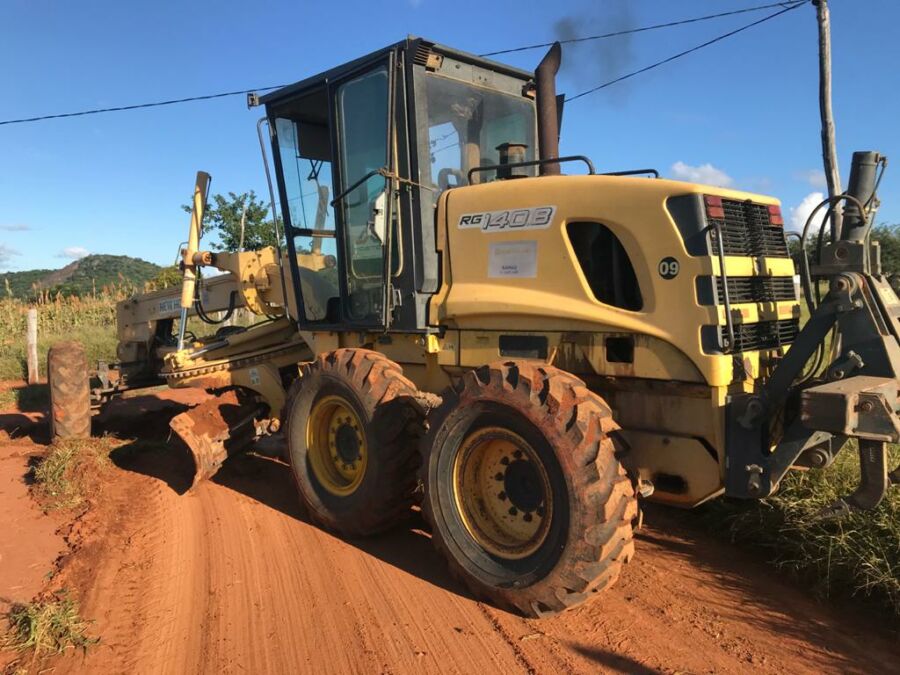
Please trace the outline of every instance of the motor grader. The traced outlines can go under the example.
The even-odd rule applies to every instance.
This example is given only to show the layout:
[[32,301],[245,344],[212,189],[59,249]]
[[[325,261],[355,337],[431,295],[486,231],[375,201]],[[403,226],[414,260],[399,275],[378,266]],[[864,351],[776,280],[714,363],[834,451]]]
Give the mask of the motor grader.
[[[821,205],[832,226],[802,236],[802,277],[811,314],[803,326],[779,201],[769,196],[660,178],[654,170],[598,173],[587,157],[558,155],[561,102],[554,89],[561,49],[555,44],[533,74],[417,38],[407,40],[251,101],[266,108],[258,126],[267,177],[274,173],[273,220],[282,247],[218,254],[198,247],[208,176],[198,174],[180,301],[170,292],[134,298],[119,305],[120,362],[94,391],[99,400],[151,381],[211,390],[220,396],[174,419],[172,425],[194,453],[199,478],[211,475],[226,457],[266,435],[280,435],[302,500],[315,522],[345,535],[369,535],[388,527],[418,504],[431,526],[434,543],[474,594],[528,615],[543,616],[571,608],[612,584],[632,555],[638,496],[687,508],[719,496],[766,498],[790,469],[826,468],[841,449],[857,443],[862,472],[859,490],[835,503],[823,517],[876,506],[900,471],[887,472],[885,443],[898,441],[898,299],[881,274],[877,243],[869,240],[878,170],[886,163],[877,153],[856,153],[847,192]],[[198,338],[187,331],[188,317],[246,306],[263,320],[252,326]],[[227,274],[197,281],[204,266]]]

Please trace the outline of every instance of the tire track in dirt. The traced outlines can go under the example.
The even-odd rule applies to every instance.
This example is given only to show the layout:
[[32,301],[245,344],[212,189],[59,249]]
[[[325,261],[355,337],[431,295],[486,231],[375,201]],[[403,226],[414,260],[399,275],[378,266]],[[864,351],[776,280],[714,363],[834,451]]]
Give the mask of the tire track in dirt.
[[121,452],[113,479],[85,528],[84,539],[53,583],[78,589],[84,616],[95,620],[102,641],[85,656],[50,659],[54,672],[143,673],[445,673],[748,672],[796,673],[887,672],[897,669],[897,639],[873,628],[872,621],[819,605],[802,592],[774,578],[770,568],[745,559],[732,547],[677,530],[678,515],[658,514],[662,528],[648,528],[639,538],[637,556],[615,588],[583,607],[549,620],[526,620],[472,600],[450,577],[419,522],[373,539],[344,541],[309,524],[300,508],[288,468],[279,462],[252,456],[230,459],[215,479],[184,495],[189,473],[172,446]]
[[[97,631],[105,640],[81,662],[61,661],[56,664],[58,672],[70,671],[171,673],[198,672],[440,672],[522,672],[512,648],[501,639],[473,600],[447,591],[304,522],[297,506],[289,506],[286,513],[270,508],[223,485],[210,482],[183,496],[159,483],[148,485],[146,476],[124,475],[128,494],[148,489],[150,498],[131,500],[127,507],[138,529],[118,546],[106,547],[126,554],[122,560],[109,555],[92,581],[95,589],[84,599],[84,614],[98,617]],[[419,535],[411,542],[419,553],[432,557],[426,537]]]

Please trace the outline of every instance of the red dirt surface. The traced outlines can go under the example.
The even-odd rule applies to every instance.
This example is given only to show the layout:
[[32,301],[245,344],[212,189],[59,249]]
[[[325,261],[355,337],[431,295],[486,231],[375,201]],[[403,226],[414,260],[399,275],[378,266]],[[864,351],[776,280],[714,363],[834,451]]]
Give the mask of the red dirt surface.
[[[448,575],[418,517],[410,525],[374,539],[343,540],[311,525],[299,504],[287,465],[254,455],[231,458],[214,479],[187,493],[192,465],[186,450],[165,442],[167,418],[185,408],[171,405],[164,414],[148,412],[150,400],[136,399],[119,403],[115,422],[106,425],[124,438],[154,437],[158,443],[129,442],[111,454],[117,469],[99,502],[79,521],[69,537],[70,549],[47,589],[73,588],[101,641],[84,655],[69,653],[40,663],[55,673],[95,672],[102,673],[521,673],[900,673],[900,644],[896,635],[855,610],[822,605],[734,547],[681,527],[681,514],[657,510],[637,539],[637,554],[615,587],[584,607],[549,620],[525,620],[471,599]],[[0,581],[6,583],[7,567],[0,566]],[[186,394],[167,392],[165,397],[176,400]]]
[[25,444],[0,443],[0,550],[0,615],[5,614],[13,604],[30,601],[44,586],[47,576],[53,569],[53,563],[66,549],[65,541],[57,531],[62,524],[60,520],[46,517],[30,496],[25,479],[34,449]]

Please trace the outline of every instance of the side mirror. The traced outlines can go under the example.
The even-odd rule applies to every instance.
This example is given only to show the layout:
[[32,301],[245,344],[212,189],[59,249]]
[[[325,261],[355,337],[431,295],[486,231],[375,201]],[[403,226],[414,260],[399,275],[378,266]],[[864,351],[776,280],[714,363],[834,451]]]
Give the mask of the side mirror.
[[379,242],[383,244],[385,240],[385,226],[387,190],[383,190],[374,200],[370,219],[368,223],[368,230],[373,237],[377,238]]

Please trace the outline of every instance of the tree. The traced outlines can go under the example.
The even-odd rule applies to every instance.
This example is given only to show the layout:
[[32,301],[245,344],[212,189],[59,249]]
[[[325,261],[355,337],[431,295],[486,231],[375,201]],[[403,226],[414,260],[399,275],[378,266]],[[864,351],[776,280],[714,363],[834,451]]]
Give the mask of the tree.
[[[240,248],[241,238],[241,219],[246,205],[246,210],[243,243],[244,250],[255,250],[268,246],[276,246],[282,243],[277,240],[272,221],[268,216],[269,208],[252,190],[246,193],[238,194],[229,191],[227,198],[220,194],[213,195],[205,213],[203,228],[203,234],[216,233],[220,242],[212,242],[211,248],[221,251],[236,251]],[[183,204],[184,211],[191,213],[191,207]],[[278,229],[283,232],[283,226],[279,218]]]
[[880,243],[882,268],[884,274],[890,276],[900,274],[900,224],[880,224],[872,228],[871,239]]
[[183,275],[182,271],[176,266],[168,266],[160,269],[159,273],[157,275],[152,281],[155,287],[159,289],[180,285],[182,283]]

